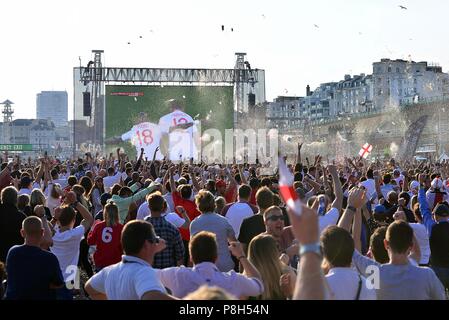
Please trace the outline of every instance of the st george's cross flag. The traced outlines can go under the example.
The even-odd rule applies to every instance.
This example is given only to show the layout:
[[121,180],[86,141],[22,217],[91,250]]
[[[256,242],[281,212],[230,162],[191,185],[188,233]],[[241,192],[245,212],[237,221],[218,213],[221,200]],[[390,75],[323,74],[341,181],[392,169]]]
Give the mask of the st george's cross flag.
[[359,156],[365,159],[367,159],[367,158],[372,151],[373,147],[373,146],[368,143],[366,143],[362,148],[359,153]]
[[293,186],[294,182],[294,176],[289,170],[286,164],[284,159],[280,157],[279,160],[279,190],[282,198],[287,205],[296,215],[300,216],[302,213],[302,205],[296,191]]

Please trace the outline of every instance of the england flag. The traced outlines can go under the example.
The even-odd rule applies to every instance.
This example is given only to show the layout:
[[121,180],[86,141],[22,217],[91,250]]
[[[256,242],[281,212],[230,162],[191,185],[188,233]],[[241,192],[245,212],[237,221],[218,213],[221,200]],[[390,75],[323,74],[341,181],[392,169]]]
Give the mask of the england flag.
[[367,158],[372,151],[373,147],[373,146],[368,143],[366,143],[362,148],[359,153],[359,156],[365,159],[367,159]]
[[294,180],[294,176],[289,170],[283,158],[279,158],[279,177],[280,175],[279,184],[279,190],[282,197],[284,201],[287,205],[296,215],[300,216],[302,213],[302,205],[296,192],[293,186]]

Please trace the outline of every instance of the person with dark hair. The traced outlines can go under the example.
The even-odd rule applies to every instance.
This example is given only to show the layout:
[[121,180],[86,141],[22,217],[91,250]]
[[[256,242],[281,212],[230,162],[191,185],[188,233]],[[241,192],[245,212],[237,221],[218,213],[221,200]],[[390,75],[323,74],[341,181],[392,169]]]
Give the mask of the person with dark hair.
[[240,230],[240,227],[244,219],[252,216],[258,212],[258,208],[249,204],[249,200],[251,193],[251,188],[247,185],[241,185],[238,190],[238,202],[228,204],[223,208],[222,215],[227,218],[229,222],[233,228],[236,236],[238,238]]
[[213,195],[209,191],[201,190],[196,197],[196,204],[201,214],[192,221],[190,225],[190,234],[194,235],[202,231],[206,231],[214,233],[216,235],[218,246],[218,255],[216,263],[219,270],[225,272],[232,270],[235,266],[228,248],[228,242],[236,241],[234,230],[226,218],[216,213],[215,212],[215,200]]
[[95,221],[103,221],[103,214],[104,208],[105,206],[112,197],[113,196],[109,193],[103,193],[100,197],[100,201],[102,208],[94,217]]
[[332,300],[376,300],[376,292],[372,289],[368,288],[366,278],[362,277],[357,271],[351,268],[352,258],[354,251],[354,241],[349,232],[342,228],[335,226],[330,226],[321,235],[320,241],[323,253],[324,262],[327,270],[326,280],[328,285],[328,298]]
[[[21,234],[25,240],[25,244],[15,246],[10,249],[6,260],[8,283],[6,294],[6,300],[56,300],[56,289],[63,287],[64,281],[58,260],[55,255],[41,248],[44,238],[45,231],[43,224],[48,224],[45,214],[41,214],[41,218],[34,216],[29,217],[24,220],[22,225]],[[47,228],[47,233],[49,233],[48,225]]]
[[182,297],[196,290],[203,285],[216,286],[223,289],[239,298],[251,296],[257,296],[263,293],[264,289],[260,274],[251,262],[246,257],[240,243],[236,242],[231,242],[229,248],[234,256],[241,262],[245,271],[245,276],[234,271],[226,272],[220,272],[216,264],[218,257],[218,248],[217,239],[214,233],[203,231],[192,236],[189,246],[190,255],[194,268],[178,267],[169,268],[156,271],[163,285],[171,290],[176,297]]
[[24,213],[18,210],[17,205],[17,201],[18,195],[17,190],[13,187],[7,187],[2,190],[0,198],[1,202],[0,207],[0,261],[6,261],[6,257],[9,250],[12,246],[21,244],[24,242],[20,232],[23,220],[27,217]]
[[252,205],[256,206],[256,194],[260,186],[260,180],[256,177],[251,177],[249,181],[249,185],[251,188],[251,193],[249,203]]
[[[382,264],[360,254],[359,250],[355,250],[352,258],[352,262],[360,274],[369,277],[373,276],[373,271],[378,272],[374,282],[378,300],[441,300],[445,299],[444,287],[438,279],[433,270],[429,268],[419,267],[410,263],[409,256],[415,246],[413,229],[405,221],[395,221],[388,227],[384,244],[388,252],[389,260],[389,264]],[[360,238],[361,230],[361,208],[365,202],[365,191],[358,189],[352,189],[349,195],[350,198],[354,198],[352,207],[348,207],[345,211],[338,226],[343,228],[349,232],[350,227],[353,222],[354,228],[353,237],[356,249],[361,248],[361,242]]]
[[91,203],[93,207],[93,213],[94,217],[97,214],[102,210],[103,206],[101,202],[101,197],[105,192],[104,184],[103,182],[103,178],[100,176],[96,176],[94,180],[94,185],[91,187],[90,192],[88,192],[87,198]]
[[367,199],[371,199],[376,192],[375,182],[374,177],[374,172],[372,168],[370,168],[367,170],[366,177],[367,179],[364,181],[360,183],[360,185],[366,188],[367,194]]
[[370,241],[370,248],[368,254],[369,256],[377,262],[383,264],[387,264],[389,261],[388,251],[386,249],[384,244],[385,236],[386,238],[387,227],[379,227],[381,228],[377,228],[371,236]]
[[240,227],[240,230],[238,239],[242,244],[246,253],[249,244],[254,237],[266,231],[263,215],[265,211],[269,208],[274,205],[274,201],[273,192],[266,186],[259,189],[256,195],[256,200],[259,211],[258,213],[254,215],[243,220]]
[[64,189],[64,191],[68,192],[71,191],[72,187],[78,183],[78,179],[76,178],[77,177],[72,175],[68,177],[67,181],[67,185]]
[[[64,206],[55,209],[54,219],[52,221],[55,225],[57,222],[56,232],[53,237],[53,243],[49,250],[57,257],[60,264],[61,270],[68,287],[60,289],[59,296],[60,299],[72,299],[72,293],[66,288],[71,286],[70,282],[72,279],[74,269],[78,272],[77,268],[80,254],[80,242],[84,239],[85,233],[87,233],[92,225],[94,220],[88,209],[79,202],[75,193],[71,190],[66,196]],[[83,219],[79,226],[75,227],[76,217],[78,211]]]
[[138,191],[141,187],[140,183],[136,183],[130,187],[122,187],[117,195],[113,195],[111,199],[116,204],[119,209],[120,222],[124,223],[126,218],[128,214],[128,210],[131,204],[141,200],[145,198],[147,194],[151,193],[156,189],[156,185],[153,183],[148,187]]
[[437,204],[432,213],[426,197],[426,192],[424,186],[425,176],[421,174],[419,177],[419,181],[421,185],[418,196],[419,205],[423,223],[426,227],[429,237],[430,249],[431,253],[430,260],[430,265],[447,290],[449,290],[449,205],[445,202]]
[[166,244],[166,248],[154,256],[154,260],[152,266],[157,269],[161,269],[169,267],[179,266],[183,264],[184,260],[184,247],[181,236],[180,231],[162,215],[167,211],[167,205],[163,197],[158,191],[148,196],[148,202],[151,215],[144,219],[152,224],[157,235],[164,239]]
[[386,199],[388,198],[388,194],[392,191],[394,191],[394,186],[391,184],[392,178],[391,174],[388,173],[383,176],[383,184],[381,187],[381,194],[378,195],[380,198],[381,196]]
[[[175,208],[180,207],[184,208],[191,222],[192,221],[201,214],[197,207],[195,202],[191,200],[192,192],[192,187],[189,185],[183,185],[176,189],[174,175],[176,168],[174,165],[169,168],[169,182]],[[188,266],[189,262],[188,251],[188,246],[190,238],[190,233],[189,229],[180,229],[180,231],[184,246],[185,250],[185,254],[184,265]],[[181,213],[177,210],[178,215],[181,216]]]
[[136,220],[127,223],[123,229],[121,237],[121,241],[124,253],[121,262],[105,268],[88,280],[84,288],[92,300],[165,300],[174,299],[174,297],[168,295],[164,287],[161,283],[155,271],[152,267],[154,256],[165,248],[165,241],[157,236],[152,225],[149,222]]

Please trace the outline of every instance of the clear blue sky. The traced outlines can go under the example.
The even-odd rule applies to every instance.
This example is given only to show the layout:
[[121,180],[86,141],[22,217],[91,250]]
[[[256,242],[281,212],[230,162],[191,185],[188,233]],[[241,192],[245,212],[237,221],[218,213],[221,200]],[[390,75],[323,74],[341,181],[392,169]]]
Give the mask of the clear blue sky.
[[[79,55],[85,65],[91,59],[91,49],[105,49],[105,66],[233,68],[234,64],[234,52],[245,51],[253,67],[266,69],[267,100],[271,100],[281,94],[303,95],[307,84],[314,88],[322,82],[339,80],[346,74],[372,73],[371,63],[387,57],[438,62],[446,72],[449,67],[449,44],[447,40],[449,1],[441,0],[363,0],[295,0],[262,1],[214,0],[167,0],[161,1],[145,0],[109,1],[69,0],[63,1],[49,0],[31,1],[0,1],[1,21],[0,100],[9,99],[15,102],[15,118],[35,116],[36,94],[43,90],[68,90],[70,108],[73,101],[73,67],[79,65]],[[407,6],[408,10],[399,9],[399,5]],[[221,25],[225,25],[225,31],[221,32]]]

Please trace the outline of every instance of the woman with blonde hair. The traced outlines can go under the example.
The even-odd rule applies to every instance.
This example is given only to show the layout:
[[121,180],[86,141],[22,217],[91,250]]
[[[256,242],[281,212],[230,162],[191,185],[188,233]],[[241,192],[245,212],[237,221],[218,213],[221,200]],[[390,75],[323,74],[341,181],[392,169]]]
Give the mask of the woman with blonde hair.
[[96,246],[96,250],[93,257],[96,272],[110,265],[120,262],[122,254],[122,248],[120,240],[123,226],[119,221],[119,210],[117,206],[114,202],[110,202],[105,205],[103,215],[104,213],[104,221],[95,224],[91,230],[87,238],[87,243],[91,246]]
[[[282,262],[280,259],[280,253],[277,246],[276,240],[270,235],[260,234],[251,241],[248,248],[248,259],[256,268],[260,273],[264,286],[264,292],[256,299],[265,300],[284,300],[290,297],[290,291],[287,295],[280,284],[282,276],[288,274],[292,277],[295,277],[293,270]],[[289,281],[293,283],[295,281]]]

